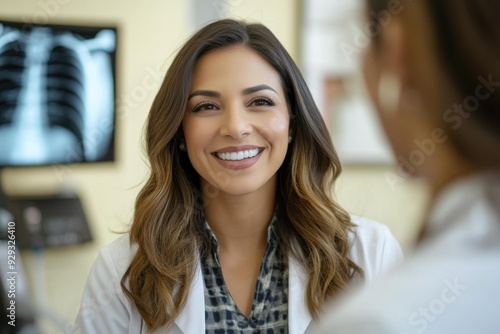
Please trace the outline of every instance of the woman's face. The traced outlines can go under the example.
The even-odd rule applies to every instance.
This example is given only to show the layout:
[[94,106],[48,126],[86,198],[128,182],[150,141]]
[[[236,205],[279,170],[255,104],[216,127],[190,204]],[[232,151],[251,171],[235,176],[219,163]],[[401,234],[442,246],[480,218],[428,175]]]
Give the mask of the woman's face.
[[[431,136],[432,130],[428,126],[420,111],[420,100],[412,99],[412,95],[407,93],[417,92],[404,84],[408,77],[407,61],[404,57],[401,26],[398,22],[393,22],[383,30],[379,41],[372,40],[363,53],[363,73],[367,89],[376,111],[381,124],[390,143],[397,162],[407,165],[406,169],[414,173],[419,174],[418,170],[428,157],[416,151],[420,148],[415,145],[415,140],[425,140]],[[396,100],[388,103],[392,98],[386,94],[380,94],[381,87],[388,93],[388,89],[396,95]],[[384,76],[390,78],[398,86],[386,85],[382,86]]]
[[206,187],[211,185],[219,191],[233,195],[243,195],[266,189],[270,191],[274,189],[277,171],[283,162],[288,148],[289,124],[289,112],[278,72],[253,50],[242,46],[235,46],[214,50],[203,56],[197,61],[194,69],[188,102],[183,122],[183,129],[189,159],[201,178],[201,185],[206,193]]

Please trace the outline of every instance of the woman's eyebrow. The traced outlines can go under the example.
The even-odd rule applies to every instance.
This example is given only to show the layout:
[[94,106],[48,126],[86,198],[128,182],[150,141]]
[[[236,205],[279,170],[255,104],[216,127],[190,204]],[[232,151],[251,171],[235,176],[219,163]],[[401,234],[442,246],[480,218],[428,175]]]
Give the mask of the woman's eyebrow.
[[244,95],[248,95],[256,92],[262,90],[270,90],[277,94],[278,94],[276,90],[269,86],[265,84],[260,84],[262,85],[259,85],[247,88],[242,91],[243,96]]
[[198,90],[196,91],[195,91],[188,96],[188,100],[195,96],[205,96],[219,98],[221,97],[221,94],[219,92],[208,90]]
[[[249,95],[256,92],[263,90],[270,90],[277,94],[278,94],[276,90],[269,86],[265,84],[260,84],[262,85],[252,86],[254,87],[245,88],[242,92],[243,95]],[[195,96],[205,96],[219,98],[222,96],[219,92],[208,90],[198,90],[193,92],[188,96],[188,100]]]

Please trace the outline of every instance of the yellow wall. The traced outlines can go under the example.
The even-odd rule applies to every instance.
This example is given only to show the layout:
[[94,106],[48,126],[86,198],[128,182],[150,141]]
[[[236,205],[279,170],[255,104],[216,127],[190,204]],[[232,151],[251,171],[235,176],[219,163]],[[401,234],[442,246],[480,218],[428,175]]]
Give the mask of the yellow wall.
[[[94,243],[82,246],[46,251],[45,257],[47,300],[51,308],[64,318],[72,321],[76,314],[86,277],[99,249],[117,237],[112,231],[125,229],[131,218],[135,197],[147,173],[142,154],[141,136],[145,119],[158,85],[152,88],[148,84],[153,72],[156,79],[160,80],[177,49],[189,34],[188,5],[185,1],[161,0],[140,1],[128,0],[39,0],[9,1],[1,0],[1,14],[3,18],[42,23],[47,19],[52,23],[93,24],[117,23],[119,28],[118,93],[120,112],[117,122],[117,160],[115,164],[69,167],[62,175],[51,167],[23,169],[19,170],[7,169],[2,175],[5,188],[8,194],[29,194],[53,192],[61,188],[73,188],[80,196],[87,212],[95,239]],[[421,218],[426,198],[425,188],[416,182],[407,180],[392,188],[386,180],[385,173],[392,170],[388,167],[347,167],[336,188],[339,202],[354,213],[376,219],[389,225],[406,249],[410,244],[418,222]],[[280,0],[220,0],[230,3],[230,16],[263,22],[273,31],[297,60],[299,52],[298,37],[298,16],[300,11],[298,1]],[[27,271],[32,272],[32,259],[29,253],[23,253]]]

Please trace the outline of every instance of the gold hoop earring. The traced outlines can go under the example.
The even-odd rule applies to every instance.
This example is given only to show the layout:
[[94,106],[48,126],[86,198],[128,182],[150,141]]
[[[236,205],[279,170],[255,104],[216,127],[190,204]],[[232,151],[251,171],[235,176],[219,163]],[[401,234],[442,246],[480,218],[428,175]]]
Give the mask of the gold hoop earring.
[[378,95],[379,103],[381,108],[381,112],[395,114],[397,111],[401,96],[401,84],[394,74],[383,73],[380,78],[378,89]]

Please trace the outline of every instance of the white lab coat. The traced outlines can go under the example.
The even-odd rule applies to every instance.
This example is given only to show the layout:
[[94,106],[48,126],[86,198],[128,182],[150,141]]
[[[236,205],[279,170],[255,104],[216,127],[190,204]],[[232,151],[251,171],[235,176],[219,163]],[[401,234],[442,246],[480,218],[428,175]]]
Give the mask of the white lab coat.
[[[101,251],[89,275],[78,316],[76,321],[69,333],[102,334],[128,333],[133,334],[146,333],[145,326],[136,307],[123,293],[120,287],[120,281],[134,254],[134,249],[130,249],[128,235],[124,235]],[[352,260],[364,269],[366,280],[370,281],[396,264],[402,259],[401,249],[389,230],[386,226],[364,218],[353,217],[353,222],[357,225],[355,236],[351,234],[352,245],[351,254]],[[289,268],[288,317],[290,334],[305,334],[312,323],[312,319],[305,302],[305,290],[307,279],[306,273],[302,265],[290,257]],[[155,333],[166,333],[171,334],[184,333],[188,334],[205,333],[205,309],[203,281],[200,264],[198,266],[190,290],[186,306],[175,321],[175,325],[168,330],[160,330]]]
[[315,333],[320,334],[332,333],[351,334],[357,333],[372,334],[411,334],[415,333],[436,334],[500,333],[500,172],[473,176],[459,181],[451,185],[440,194],[433,206],[430,216],[427,235],[422,245],[402,265],[369,287],[362,289],[331,308]]

